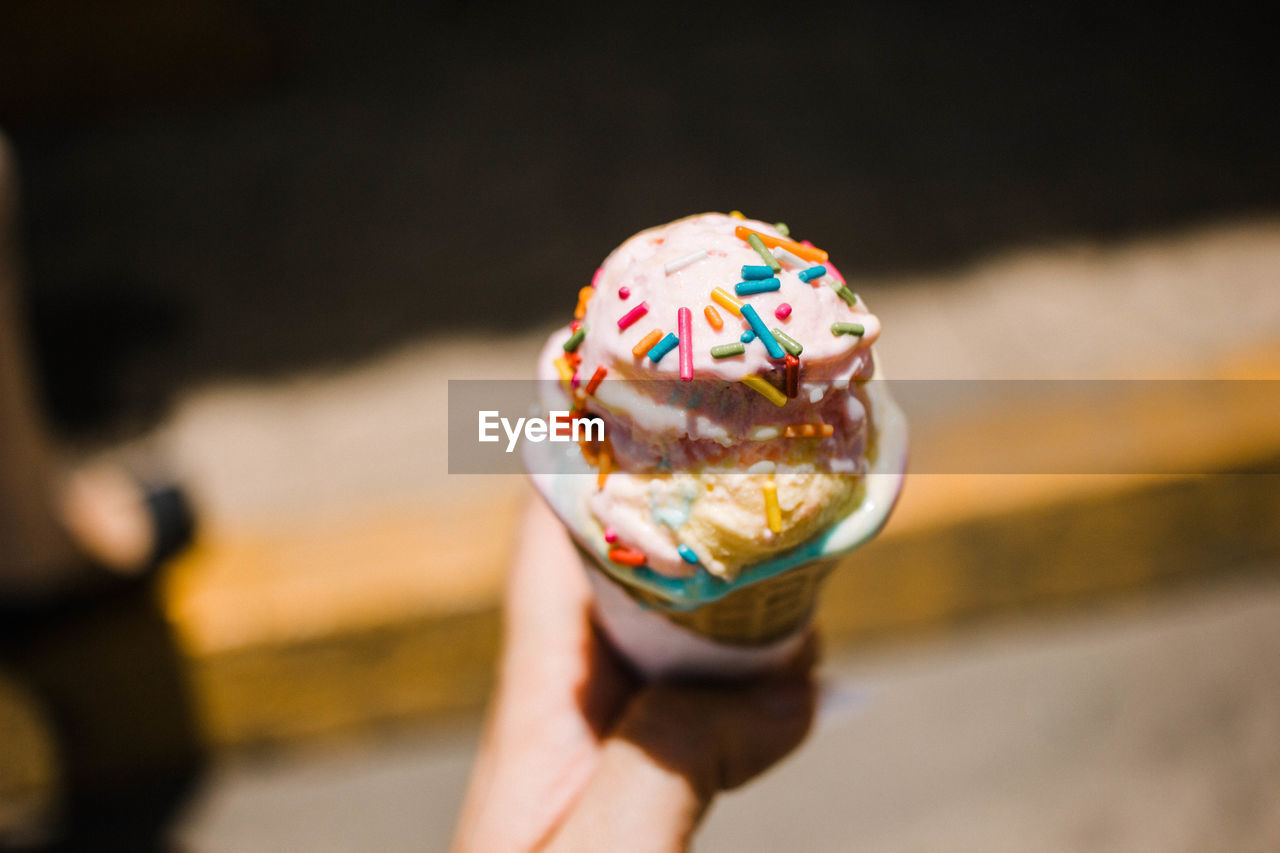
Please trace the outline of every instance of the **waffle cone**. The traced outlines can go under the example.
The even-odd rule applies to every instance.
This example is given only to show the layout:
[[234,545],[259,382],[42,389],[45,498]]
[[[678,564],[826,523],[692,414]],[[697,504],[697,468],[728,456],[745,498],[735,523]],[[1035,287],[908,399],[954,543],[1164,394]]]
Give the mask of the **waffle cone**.
[[759,646],[771,644],[801,629],[811,618],[823,580],[838,565],[839,559],[824,559],[815,561],[745,587],[693,610],[672,609],[670,603],[646,590],[631,586],[613,577],[609,578],[642,606],[659,613],[669,621],[700,636],[718,643],[735,646]]

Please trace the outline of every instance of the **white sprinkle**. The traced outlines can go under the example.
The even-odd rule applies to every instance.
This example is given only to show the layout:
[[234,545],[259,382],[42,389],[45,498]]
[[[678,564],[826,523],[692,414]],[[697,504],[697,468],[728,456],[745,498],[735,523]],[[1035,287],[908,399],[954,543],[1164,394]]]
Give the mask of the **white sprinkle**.
[[773,426],[757,426],[751,428],[748,433],[749,440],[770,440],[778,437],[781,433],[780,428]]
[[813,386],[809,392],[809,401],[812,403],[817,403],[823,398],[824,392],[821,386]]
[[814,265],[800,258],[781,246],[772,248],[772,254],[781,262],[789,266],[804,269]]
[[762,460],[748,467],[747,473],[752,474],[770,474],[775,472],[776,466],[774,462],[770,460]]
[[707,257],[708,253],[707,250],[699,250],[683,257],[666,263],[664,267],[665,273],[669,275]]

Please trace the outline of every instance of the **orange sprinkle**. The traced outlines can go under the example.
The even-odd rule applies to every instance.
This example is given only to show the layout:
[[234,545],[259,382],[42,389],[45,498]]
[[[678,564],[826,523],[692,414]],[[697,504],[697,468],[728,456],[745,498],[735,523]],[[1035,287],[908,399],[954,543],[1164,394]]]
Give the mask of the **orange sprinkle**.
[[608,370],[601,364],[594,372],[585,389],[585,393],[590,395],[595,393],[606,374]]
[[723,328],[723,321],[719,313],[714,306],[708,305],[704,309],[704,314],[709,324],[714,329],[718,331]]
[[611,561],[622,564],[637,567],[643,565],[646,561],[646,557],[644,553],[636,549],[618,548],[614,548],[609,551],[609,557]]
[[653,329],[640,340],[632,349],[633,356],[637,358],[642,358],[663,336],[661,329]]
[[830,424],[821,423],[820,424],[786,425],[783,433],[785,438],[810,437],[814,437],[819,435],[823,437],[831,437],[834,433],[834,427]]
[[766,247],[781,247],[800,258],[821,263],[828,259],[828,253],[815,247],[809,246],[790,240],[765,234],[743,226],[737,226],[734,233],[741,239],[746,240],[749,234],[756,234]]
[[601,448],[597,456],[598,463],[597,487],[601,489],[603,488],[611,470],[612,461],[609,444],[605,443]]
[[594,294],[594,287],[589,285],[580,289],[578,296],[578,302],[574,314],[575,319],[582,320],[585,316],[586,306]]

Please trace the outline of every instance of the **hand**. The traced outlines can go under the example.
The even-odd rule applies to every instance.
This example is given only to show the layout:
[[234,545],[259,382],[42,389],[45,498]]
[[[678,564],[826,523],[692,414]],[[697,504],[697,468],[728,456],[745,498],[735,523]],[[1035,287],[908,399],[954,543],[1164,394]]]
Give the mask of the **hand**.
[[638,851],[684,849],[716,793],[742,784],[777,762],[804,739],[813,717],[814,691],[810,675],[815,656],[812,637],[788,671],[748,684],[647,685],[639,681],[596,632],[589,618],[590,590],[578,556],[559,521],[539,501],[524,517],[505,601],[506,633],[497,690],[455,838],[456,851],[526,851],[583,850]]

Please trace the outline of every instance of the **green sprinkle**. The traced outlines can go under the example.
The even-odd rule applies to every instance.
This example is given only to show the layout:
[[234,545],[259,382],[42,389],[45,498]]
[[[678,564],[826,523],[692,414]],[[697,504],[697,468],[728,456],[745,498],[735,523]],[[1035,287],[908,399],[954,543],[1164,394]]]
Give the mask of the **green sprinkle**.
[[564,351],[569,352],[573,352],[577,349],[584,339],[588,330],[585,322],[567,339],[563,346]]
[[754,233],[750,233],[747,238],[748,243],[761,257],[775,273],[781,271],[781,265],[777,258],[766,248],[758,235]]
[[790,237],[790,232],[789,228],[785,222],[777,222],[773,224],[777,231],[785,237]]
[[803,350],[803,346],[785,333],[775,327],[771,330],[775,338],[783,348],[787,352],[793,356],[800,356]]
[[857,302],[857,295],[852,292],[846,285],[841,285],[835,289],[836,294],[852,308]]
[[865,333],[865,329],[863,325],[857,323],[847,322],[837,322],[832,324],[830,328],[833,335],[837,335],[846,334],[860,337]]
[[710,349],[711,354],[715,359],[724,358],[743,354],[745,351],[745,345],[739,341],[731,343],[714,346]]

